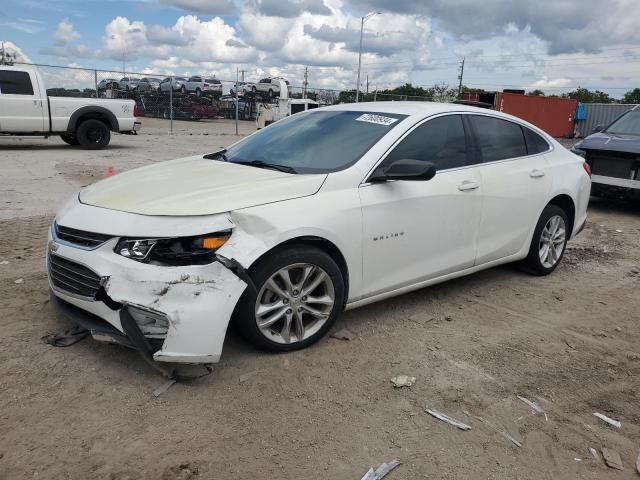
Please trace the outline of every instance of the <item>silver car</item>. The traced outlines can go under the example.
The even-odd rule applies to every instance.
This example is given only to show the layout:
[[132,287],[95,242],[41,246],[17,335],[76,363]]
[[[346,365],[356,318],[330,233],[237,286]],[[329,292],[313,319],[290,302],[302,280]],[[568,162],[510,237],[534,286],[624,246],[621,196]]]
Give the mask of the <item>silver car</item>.
[[153,77],[144,77],[138,82],[137,87],[137,91],[140,93],[151,92],[155,92],[159,90],[161,84],[161,80],[157,78]]
[[136,89],[140,80],[141,79],[135,78],[124,77],[119,81],[119,85],[120,89],[127,90],[132,90]]
[[187,80],[185,77],[177,77],[168,77],[164,78],[160,84],[160,91],[163,93],[168,93],[172,87],[174,92],[181,91],[182,87]]

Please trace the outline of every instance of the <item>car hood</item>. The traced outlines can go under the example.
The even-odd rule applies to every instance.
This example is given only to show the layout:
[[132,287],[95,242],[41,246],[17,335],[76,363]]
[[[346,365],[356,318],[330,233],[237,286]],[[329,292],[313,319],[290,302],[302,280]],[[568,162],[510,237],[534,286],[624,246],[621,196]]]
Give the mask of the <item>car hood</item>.
[[640,136],[630,135],[618,135],[603,133],[596,133],[589,136],[574,146],[577,148],[585,150],[604,150],[625,152],[634,153],[640,153]]
[[132,170],[101,181],[82,190],[79,195],[80,202],[88,205],[137,214],[176,216],[211,215],[316,194],[326,178],[327,174],[299,175],[208,159],[198,156],[165,162]]

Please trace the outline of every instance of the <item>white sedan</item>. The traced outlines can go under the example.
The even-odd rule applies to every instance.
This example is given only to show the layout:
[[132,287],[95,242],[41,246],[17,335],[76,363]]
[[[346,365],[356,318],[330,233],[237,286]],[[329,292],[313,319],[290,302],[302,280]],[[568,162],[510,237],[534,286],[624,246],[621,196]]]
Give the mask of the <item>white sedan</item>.
[[402,102],[382,102],[341,105],[309,111],[283,119],[219,152],[156,164],[111,177],[79,191],[59,212],[49,233],[48,266],[52,303],[91,331],[95,339],[136,347],[150,362],[209,363],[219,361],[228,324],[232,320],[249,343],[272,352],[299,349],[314,343],[331,328],[340,312],[504,263],[521,261],[528,271],[540,275],[550,274],[560,263],[567,242],[584,227],[590,190],[590,172],[583,159],[531,124],[505,114],[463,105]]

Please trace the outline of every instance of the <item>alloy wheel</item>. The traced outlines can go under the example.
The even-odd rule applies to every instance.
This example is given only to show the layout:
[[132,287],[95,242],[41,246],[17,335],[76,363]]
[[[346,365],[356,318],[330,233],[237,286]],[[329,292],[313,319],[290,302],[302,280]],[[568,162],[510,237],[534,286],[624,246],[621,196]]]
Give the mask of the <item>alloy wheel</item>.
[[290,344],[300,342],[314,335],[328,320],[335,303],[335,291],[332,279],[321,267],[306,263],[297,263],[282,268],[269,277],[260,290],[258,294],[255,306],[255,316],[258,328],[264,336],[274,342],[282,344]]
[[539,256],[541,264],[546,268],[553,268],[559,260],[564,250],[566,239],[566,225],[564,219],[559,215],[553,215],[547,222],[541,233],[539,244]]

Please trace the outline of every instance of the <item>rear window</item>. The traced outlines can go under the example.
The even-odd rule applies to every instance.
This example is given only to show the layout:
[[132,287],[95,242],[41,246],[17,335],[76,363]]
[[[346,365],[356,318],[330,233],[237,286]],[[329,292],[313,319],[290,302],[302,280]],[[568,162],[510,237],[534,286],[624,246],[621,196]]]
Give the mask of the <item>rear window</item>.
[[524,131],[526,141],[527,149],[528,154],[531,155],[545,152],[549,150],[550,146],[544,138],[530,129],[525,127],[521,127]]
[[483,162],[491,162],[506,159],[519,157],[527,155],[527,149],[522,129],[518,124],[505,120],[488,116],[471,115],[470,119],[481,154]]
[[29,73],[20,71],[0,70],[0,94],[34,95],[34,92]]
[[215,79],[206,79],[205,81],[206,83],[215,84],[220,84],[221,82],[219,80]]

